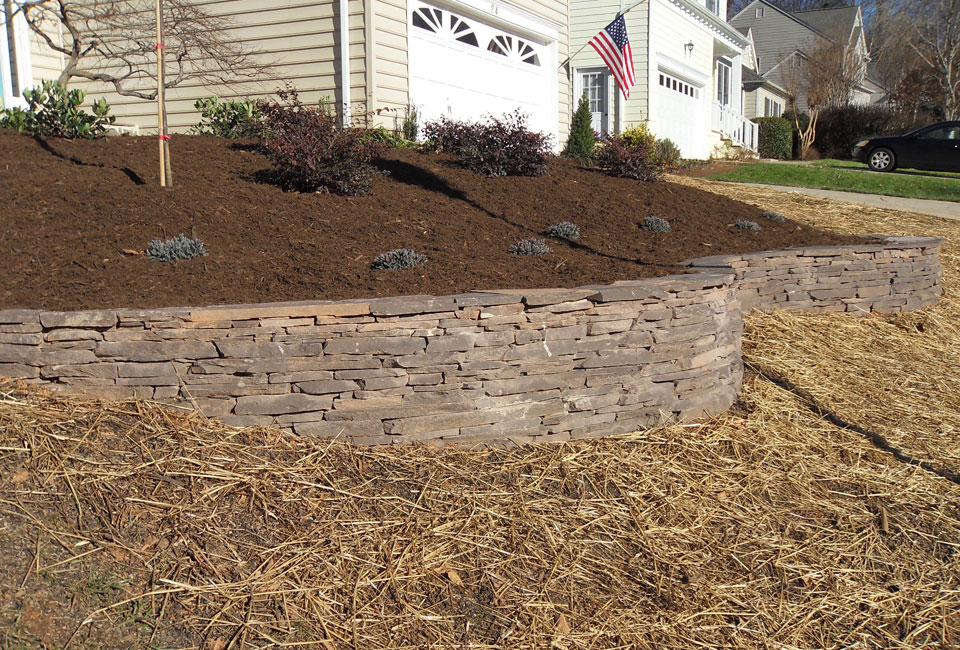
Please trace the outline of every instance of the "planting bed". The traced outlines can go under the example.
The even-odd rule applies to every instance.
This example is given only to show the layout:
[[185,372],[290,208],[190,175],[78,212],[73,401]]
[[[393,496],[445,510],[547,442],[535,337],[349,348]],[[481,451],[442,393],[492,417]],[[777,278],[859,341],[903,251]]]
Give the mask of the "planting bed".
[[[6,132],[0,134],[0,255],[4,262],[0,308],[74,309],[200,305],[305,300],[355,299],[412,294],[446,295],[468,290],[578,286],[682,273],[681,261],[691,258],[802,246],[848,244],[862,241],[794,223],[762,220],[759,208],[703,191],[666,182],[650,184],[604,176],[561,159],[550,163],[548,177],[487,179],[460,168],[447,157],[392,150],[377,165],[387,173],[376,180],[371,195],[357,198],[285,192],[268,182],[270,163],[249,145],[210,137],[175,136],[171,144],[176,186],[163,190],[157,187],[156,139],[147,137],[75,142],[37,139]],[[149,240],[182,233],[202,239],[210,255],[186,262],[164,264],[122,251],[144,251]],[[506,251],[517,240],[542,234],[560,220],[579,224],[583,238],[576,244],[547,239],[554,252],[540,257],[516,257]],[[405,246],[428,256],[427,265],[399,272],[372,271],[369,264],[378,253]],[[649,233],[638,225],[648,215],[662,216],[671,223],[672,233]],[[739,218],[759,222],[760,233],[738,231],[732,226]]]

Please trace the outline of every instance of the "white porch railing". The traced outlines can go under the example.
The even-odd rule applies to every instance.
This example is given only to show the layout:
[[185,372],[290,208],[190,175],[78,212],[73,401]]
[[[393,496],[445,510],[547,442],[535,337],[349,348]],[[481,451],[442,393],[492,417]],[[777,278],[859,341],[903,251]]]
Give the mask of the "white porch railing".
[[715,101],[712,104],[712,113],[711,126],[713,130],[721,133],[722,137],[730,139],[733,143],[755,153],[758,145],[758,125],[739,113]]

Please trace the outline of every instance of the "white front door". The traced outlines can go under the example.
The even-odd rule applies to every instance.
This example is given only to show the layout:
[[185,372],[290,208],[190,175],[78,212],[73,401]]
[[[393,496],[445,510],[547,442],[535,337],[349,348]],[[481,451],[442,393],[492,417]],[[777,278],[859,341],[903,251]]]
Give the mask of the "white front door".
[[609,73],[605,68],[579,68],[576,74],[574,111],[579,104],[579,98],[586,94],[589,101],[593,128],[595,132],[602,134],[609,134],[609,103],[608,99]]
[[408,52],[410,100],[419,110],[424,120],[435,120],[442,116],[456,120],[477,121],[487,116],[499,116],[518,110],[528,116],[527,125],[531,130],[544,132],[555,137],[557,130],[557,97],[553,48],[555,44],[541,43],[471,16],[414,0],[410,0],[409,51]]

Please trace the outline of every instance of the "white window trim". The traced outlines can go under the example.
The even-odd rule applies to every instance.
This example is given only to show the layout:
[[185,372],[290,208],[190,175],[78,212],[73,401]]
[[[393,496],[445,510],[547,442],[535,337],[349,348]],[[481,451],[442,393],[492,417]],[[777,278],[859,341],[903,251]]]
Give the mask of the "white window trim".
[[[0,6],[0,84],[2,84],[2,99],[3,107],[24,106],[26,103],[22,96],[23,89],[33,87],[32,68],[30,55],[29,28],[22,13],[17,13],[14,19],[14,30],[19,82],[21,95],[15,98],[12,93],[12,80],[10,74],[10,62],[7,47],[7,26],[5,22],[5,15]],[[15,10],[19,3],[14,1]]]
[[[549,54],[548,47],[512,32],[504,31],[472,17],[463,15],[444,7],[420,2],[411,2],[410,29],[417,30],[417,34],[422,38],[467,49],[482,57],[494,57],[498,62],[509,61],[514,64],[531,66],[539,68],[544,66],[544,58]],[[434,27],[438,27],[437,31],[414,25],[413,20],[419,9],[434,10],[442,13],[442,25],[436,26],[431,17],[426,22]],[[451,16],[459,18],[469,29],[469,33],[473,35],[477,41],[477,46],[460,41],[457,34],[452,31],[448,24]],[[498,52],[489,50],[491,43],[495,43],[502,50]],[[507,40],[509,44],[495,40],[499,37]],[[521,53],[521,45],[529,50],[525,53]],[[535,55],[535,61],[529,61],[531,55]]]
[[[721,59],[717,59],[715,69],[716,86],[714,100],[721,105],[726,106],[733,106],[733,77],[732,79],[733,68],[732,63]],[[726,77],[729,82],[726,87],[727,102],[724,104],[719,96],[721,79],[720,68],[722,67],[726,68]]]

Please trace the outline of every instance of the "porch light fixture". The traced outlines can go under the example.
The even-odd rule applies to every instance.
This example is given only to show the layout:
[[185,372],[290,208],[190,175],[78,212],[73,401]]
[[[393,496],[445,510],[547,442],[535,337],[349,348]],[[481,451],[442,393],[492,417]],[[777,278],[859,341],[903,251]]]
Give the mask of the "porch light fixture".
[[687,55],[691,55],[693,51],[694,47],[694,43],[695,42],[691,41],[684,45],[685,50]]

